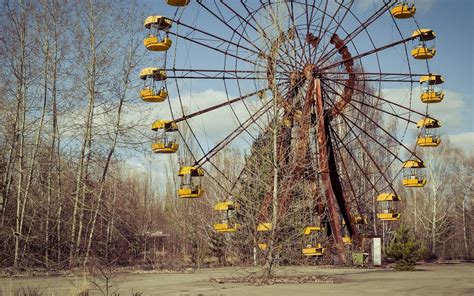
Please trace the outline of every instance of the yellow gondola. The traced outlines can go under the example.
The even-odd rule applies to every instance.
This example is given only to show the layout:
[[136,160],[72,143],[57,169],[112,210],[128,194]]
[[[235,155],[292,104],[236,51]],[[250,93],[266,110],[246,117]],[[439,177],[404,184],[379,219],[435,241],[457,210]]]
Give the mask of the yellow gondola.
[[393,193],[382,193],[378,195],[377,200],[380,206],[379,205],[380,210],[377,214],[378,219],[385,221],[398,221],[401,215],[398,209],[398,203],[401,199],[397,195]]
[[147,49],[151,51],[165,51],[169,49],[171,47],[172,43],[171,39],[167,38],[166,36],[163,40],[159,40],[159,39],[156,35],[150,34],[149,36],[144,39],[144,44]]
[[258,246],[260,250],[265,251],[268,247],[267,243],[258,243]]
[[175,122],[166,120],[157,120],[152,124],[151,129],[154,131],[162,130],[163,132],[155,141],[152,145],[152,151],[156,153],[164,154],[168,154],[177,152],[179,145],[175,140],[168,138],[168,132],[174,132],[178,130],[178,128]]
[[[147,49],[151,51],[166,51],[171,47],[172,43],[171,39],[167,37],[168,31],[172,25],[172,21],[168,18],[161,16],[157,15],[155,16],[150,16],[146,18],[144,24],[145,28],[149,29],[150,33],[144,40],[144,44]],[[161,35],[161,31],[165,32],[166,35],[162,40],[159,35]]]
[[441,141],[439,133],[439,129],[441,126],[437,119],[429,118],[424,118],[417,123],[417,127],[422,129],[421,130],[420,134],[417,140],[417,144],[422,147],[435,147],[439,145]]
[[314,237],[312,240],[310,236],[314,236],[314,234],[318,234],[318,233],[323,231],[323,228],[316,226],[306,226],[303,231],[304,235],[308,237],[309,238],[311,242],[307,244],[306,244],[304,248],[302,248],[302,254],[305,256],[321,256],[325,253],[326,249],[322,247],[321,243],[315,243],[314,241]]
[[220,212],[225,212],[225,219],[220,223],[216,223],[212,226],[216,232],[235,232],[240,228],[240,224],[232,222],[234,219],[232,214],[231,213],[239,206],[232,201],[220,201],[222,202],[217,202],[214,207],[214,210]]
[[416,12],[416,8],[415,5],[410,5],[405,1],[396,4],[390,11],[394,18],[400,19],[404,19],[409,18],[414,16]]
[[403,167],[404,173],[403,180],[402,182],[404,186],[409,187],[422,187],[427,183],[426,179],[423,174],[420,173],[419,170],[425,168],[424,164],[422,161],[418,160],[409,160],[404,162]]
[[144,80],[144,88],[140,92],[140,96],[144,102],[163,102],[168,96],[168,94],[164,87],[158,89],[154,86],[156,81],[162,81],[166,80],[167,76],[165,71],[158,68],[145,68],[141,70],[139,75],[140,79]]
[[418,29],[412,33],[412,39],[418,39],[419,43],[416,47],[411,50],[411,54],[415,59],[419,59],[424,60],[433,58],[436,54],[436,50],[434,46],[428,47],[427,44],[430,41],[434,40],[437,37],[433,30],[429,29]]
[[421,101],[424,103],[437,103],[441,102],[444,98],[444,92],[441,90],[436,90],[433,85],[439,85],[444,83],[444,79],[441,75],[437,74],[431,74],[429,75],[421,76],[420,79],[420,84],[422,85],[426,84],[428,88],[424,90],[420,96]]
[[181,182],[180,186],[178,190],[178,196],[182,198],[199,198],[203,196],[204,192],[200,184],[194,184],[193,178],[200,177],[204,176],[204,172],[202,168],[198,167],[190,166],[185,166],[180,168],[178,174],[181,178]]
[[166,0],[167,4],[171,6],[179,6],[177,7],[185,6],[189,4],[190,0]]

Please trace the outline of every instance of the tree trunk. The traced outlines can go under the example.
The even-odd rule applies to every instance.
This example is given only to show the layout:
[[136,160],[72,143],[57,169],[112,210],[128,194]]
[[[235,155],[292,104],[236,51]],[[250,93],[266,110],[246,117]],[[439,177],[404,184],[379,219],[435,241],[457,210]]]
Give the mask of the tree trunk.
[[19,130],[15,131],[18,133],[19,139],[17,170],[18,175],[17,179],[16,212],[15,242],[14,259],[14,267],[19,268],[19,261],[20,241],[22,238],[22,230],[24,215],[24,210],[22,196],[24,169],[24,136],[26,116],[26,63],[26,8],[24,2],[20,1],[22,18],[19,22],[23,25],[19,29],[19,41],[21,53],[20,52],[19,69],[19,73],[17,77],[17,97],[18,103],[17,108],[19,116]]

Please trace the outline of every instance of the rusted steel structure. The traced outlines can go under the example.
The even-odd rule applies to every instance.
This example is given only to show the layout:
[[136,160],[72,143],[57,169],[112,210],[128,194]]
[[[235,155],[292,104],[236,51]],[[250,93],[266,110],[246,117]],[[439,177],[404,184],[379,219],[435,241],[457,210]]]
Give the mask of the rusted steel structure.
[[[419,117],[429,118],[428,109],[416,110],[412,104],[414,83],[429,81],[432,75],[428,63],[415,65],[407,47],[412,42],[424,42],[435,35],[430,29],[419,29],[417,21],[415,33],[403,32],[397,23],[397,18],[411,18],[415,10],[391,0],[380,2],[374,11],[363,18],[358,16],[354,9],[355,1],[265,1],[217,1],[211,4],[207,1],[196,0],[177,10],[174,17],[168,17],[174,25],[165,33],[187,45],[176,49],[174,59],[167,58],[161,70],[167,72],[166,89],[180,101],[178,110],[169,103],[173,122],[187,127],[193,143],[197,144],[198,152],[190,148],[189,139],[181,135],[184,146],[192,157],[192,165],[205,169],[212,167],[218,175],[207,174],[228,196],[232,196],[238,188],[239,179],[246,174],[240,173],[237,179],[229,177],[212,161],[216,154],[244,134],[254,139],[266,132],[274,125],[278,125],[277,154],[278,167],[285,172],[279,178],[279,186],[286,189],[279,192],[277,213],[271,212],[272,192],[267,192],[262,198],[257,221],[261,223],[271,221],[271,215],[277,215],[281,221],[286,217],[289,205],[298,201],[297,193],[292,190],[293,186],[301,182],[308,184],[314,197],[315,215],[324,216],[329,222],[327,233],[331,238],[341,262],[345,262],[343,234],[343,227],[356,246],[364,235],[357,225],[369,215],[375,220],[375,212],[369,213],[363,203],[384,192],[395,192],[393,184],[402,172],[402,165],[406,159],[420,160],[416,152],[417,146],[407,145],[405,139],[410,127],[416,125]],[[204,148],[192,120],[223,108],[230,109],[236,122],[235,128],[209,148]],[[221,86],[226,95],[223,100],[191,112],[182,97],[184,87],[193,80]],[[383,96],[382,88],[386,85],[399,85],[408,90],[405,100]],[[381,25],[383,17],[396,34],[389,42],[385,36],[373,36],[368,29]],[[397,65],[384,69],[381,61],[393,50],[401,53]],[[194,11],[200,11],[199,19],[209,20],[218,26],[200,25],[189,16]],[[197,58],[195,67],[178,63],[180,54]],[[216,56],[216,60],[199,63],[200,59],[190,48],[194,48],[200,56],[203,51]],[[278,121],[265,122],[262,118],[276,110]],[[399,130],[395,132],[384,123],[392,119],[399,123]],[[187,52],[179,52],[179,48],[188,48]],[[188,10],[193,5],[200,9]],[[250,131],[253,126],[258,132]],[[359,46],[363,41],[366,46]]]

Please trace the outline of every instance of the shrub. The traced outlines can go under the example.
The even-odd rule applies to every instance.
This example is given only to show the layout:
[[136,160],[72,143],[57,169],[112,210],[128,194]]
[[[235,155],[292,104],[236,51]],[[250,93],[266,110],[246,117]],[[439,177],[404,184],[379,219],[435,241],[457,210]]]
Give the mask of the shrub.
[[402,271],[412,271],[415,269],[416,261],[422,257],[424,250],[420,241],[416,240],[411,233],[409,228],[408,228],[403,224],[401,224],[396,233],[394,238],[387,247],[385,251],[386,255],[393,258],[396,261],[395,270]]

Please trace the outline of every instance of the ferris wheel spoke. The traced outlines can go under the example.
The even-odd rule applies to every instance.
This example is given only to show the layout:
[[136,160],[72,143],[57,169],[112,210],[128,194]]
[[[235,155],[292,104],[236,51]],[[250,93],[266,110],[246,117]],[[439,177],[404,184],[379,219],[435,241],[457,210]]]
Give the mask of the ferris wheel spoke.
[[294,64],[293,69],[295,69],[297,65],[297,60],[301,62],[298,64],[302,64],[304,59],[303,57],[304,55],[298,50],[297,49],[296,41],[297,39],[300,47],[298,48],[304,48],[303,44],[301,40],[300,34],[296,24],[294,5],[293,1],[290,2],[290,5],[287,4],[289,3],[285,1],[285,4],[289,13],[292,24],[292,26],[296,35],[293,39],[292,45],[293,53],[299,57],[297,59],[293,58]]
[[[362,167],[358,160],[356,159],[351,150],[344,142],[339,136],[337,132],[335,131],[331,125],[329,127],[333,136],[335,136],[336,140],[336,147],[339,145],[343,147],[346,152],[360,171],[360,172],[364,172],[365,171]],[[373,188],[378,192],[375,185],[370,179],[367,175],[366,173],[362,173],[362,174],[372,187]],[[339,148],[335,150],[339,150],[341,148]]]
[[309,13],[309,9],[305,9],[306,29],[306,36],[304,44],[303,50],[307,50],[305,46],[307,46],[308,54],[304,64],[309,63],[309,62],[311,58],[313,49],[316,50],[316,48],[314,48],[309,44],[308,39],[307,37],[310,36],[311,26],[312,23],[313,25],[313,19],[316,11],[320,10],[320,7],[322,3],[320,3],[317,10],[315,10],[316,4],[314,0],[310,0],[314,3],[310,4],[309,5],[308,0],[305,0],[305,6],[307,7],[311,7],[311,11]]
[[224,20],[222,14],[219,9],[220,16],[213,11],[208,7],[208,5],[201,3],[204,1],[200,0],[195,1],[203,8],[218,20],[225,26],[230,29],[233,33],[238,35],[241,38],[254,47],[256,51],[259,51],[259,49],[255,44],[255,43],[248,39],[248,36],[246,37],[242,34],[235,28],[230,25],[228,21]]
[[[193,118],[193,117],[202,115],[204,114],[235,103],[239,102],[243,100],[254,96],[271,89],[268,87],[241,96],[213,106],[188,114],[174,120],[175,123],[181,122],[181,121]],[[279,84],[280,85],[284,83]]]
[[[366,78],[364,78],[365,75],[361,74],[363,75],[357,75],[360,77],[355,78],[354,81],[369,82],[375,82],[406,83],[415,83],[420,81],[418,80],[412,79],[412,77],[408,76],[396,76],[392,77],[388,76],[384,76],[384,78],[379,78],[372,76],[370,76]],[[345,78],[340,78],[336,77],[329,80],[336,81],[347,81],[347,79]]]
[[[243,125],[242,124],[240,117],[234,109],[231,103],[229,106],[230,107],[235,118],[238,122],[239,125]],[[227,99],[228,102],[234,101],[229,98],[229,92],[227,82],[228,81],[223,81]],[[265,88],[267,89],[261,89],[257,91],[256,95],[258,95],[260,99],[262,98],[264,93],[271,88],[269,87]],[[252,112],[247,105],[245,101],[246,100],[241,100],[245,109],[246,109],[249,115],[252,116]],[[243,95],[242,94],[242,89],[240,85],[240,80],[236,80],[239,92],[240,97],[248,95],[249,94]],[[264,131],[264,130],[260,125],[258,122],[255,122],[258,127],[260,131]],[[255,140],[255,139],[247,130],[246,132]],[[277,84],[278,87],[281,84]]]
[[320,71],[322,71],[343,65],[344,63],[356,60],[379,52],[405,43],[412,40],[416,38],[417,37],[409,37],[396,42],[395,42],[379,47],[357,55],[352,57],[349,59],[345,59],[329,65],[325,66],[320,69]]
[[[395,157],[401,162],[403,161],[396,155],[384,144],[379,141],[373,136],[368,133],[365,128],[359,126],[346,115],[339,113],[342,117],[343,121],[339,122],[348,127],[351,133],[347,133],[342,140],[352,134],[353,138],[352,138],[351,142],[355,140],[359,141],[359,136],[352,130],[355,128],[367,135],[372,140],[377,143],[380,147],[387,151]],[[379,128],[396,141],[398,145],[403,146],[403,144],[394,137],[382,127],[375,121],[364,112],[356,108],[353,104],[349,102],[350,106],[355,110],[358,111],[358,114],[361,114],[368,119]],[[334,106],[331,101],[330,103],[331,107],[335,107]],[[414,153],[410,150],[407,150],[411,153]],[[326,88],[323,92],[327,92]],[[348,124],[351,123],[352,125]]]
[[[264,28],[260,26],[259,22],[255,20],[254,13],[248,7],[244,1],[241,1],[241,3],[244,7],[248,14],[248,15],[258,28],[255,28],[255,26],[251,25],[249,21],[245,19],[247,24],[253,28],[257,33],[257,34],[261,35],[268,41],[267,46],[271,44],[271,40],[270,39],[267,35]],[[285,66],[289,67],[291,69],[295,69],[295,65],[291,63],[293,61],[297,62],[294,60],[296,59],[290,60],[289,64],[287,60],[283,60],[279,59],[274,62],[281,67],[286,69],[284,70],[288,70],[290,69],[284,67]],[[268,56],[260,50],[260,55],[262,55],[268,58]]]
[[[389,0],[384,2],[382,7],[373,14],[362,23],[353,30],[343,41],[343,45],[346,45],[363,31],[374,22],[390,9],[396,2],[395,0]],[[324,55],[322,55],[317,64],[322,65],[327,61],[335,54],[339,51],[336,47]]]
[[[405,121],[409,123],[415,124],[418,123],[414,121],[409,118],[406,118],[399,114],[385,110],[385,109],[377,107],[376,105],[368,103],[352,98],[351,97],[351,101],[355,102],[366,107],[368,107],[377,111],[379,111]],[[337,96],[341,96],[340,93],[332,89],[330,90],[325,90]],[[353,107],[351,103],[349,107]],[[329,84],[328,87],[330,87]]]
[[[356,139],[359,146],[365,153],[369,158],[376,168],[385,181],[390,186],[394,193],[395,189],[391,186],[392,182],[388,179],[384,172],[381,168],[378,162],[374,159],[373,155],[369,152],[367,147],[362,143],[362,141],[358,135],[354,133],[353,127],[357,125],[349,119],[343,114],[341,113],[342,118],[349,128],[349,131],[353,134]],[[401,162],[403,161],[398,157],[398,156],[388,149],[385,145],[381,143],[372,136],[364,129],[359,128],[360,132],[361,131],[365,134],[375,142],[396,158]],[[349,121],[352,125],[352,126],[348,123]]]
[[[410,108],[397,103],[391,101],[380,96],[378,96],[364,90],[355,87],[351,87],[347,86],[352,89],[354,89],[353,90],[372,97],[382,101],[386,103],[387,104],[392,105],[396,107],[401,108],[407,111],[408,112],[414,113],[421,116],[425,117],[427,114],[425,114]],[[335,80],[325,77],[325,79],[327,79],[343,86],[345,86],[345,84],[339,81]]]
[[[325,1],[324,10],[321,10],[320,8],[323,1],[322,0],[320,4],[318,7],[317,11],[321,12],[320,22],[318,27],[315,27],[318,29],[318,33],[316,37],[318,38],[317,45],[319,45],[320,41],[325,37],[321,35],[323,26],[326,18],[328,5],[329,1]],[[318,51],[318,46],[313,46],[314,54],[311,49],[308,61],[312,60],[313,65]],[[307,38],[311,36],[308,31],[307,37],[305,39],[305,43],[308,42]],[[335,14],[336,15],[337,15],[339,8],[338,9]],[[333,20],[332,18],[331,21]]]
[[243,49],[249,52],[253,53],[257,55],[259,54],[259,51],[250,48],[241,44],[233,42],[228,38],[224,38],[211,33],[192,26],[186,24],[179,20],[171,20],[174,22],[187,28],[191,30],[208,36],[214,38],[214,39],[227,44],[235,46],[237,48]]
[[[346,179],[353,197],[354,198],[348,202],[355,202],[357,209],[360,215],[362,213],[360,203],[359,205],[358,195],[357,195],[353,184],[352,183],[352,178],[348,177],[352,175],[348,172],[347,166],[346,161],[345,161],[340,148],[336,145],[334,150],[337,151],[338,157],[341,161],[341,165],[344,171],[344,173],[347,177]],[[334,142],[338,143],[337,141]]]
[[[399,145],[405,149],[412,155],[419,159],[419,158],[414,151],[410,149],[404,144],[384,128],[377,122],[372,118],[369,116],[364,112],[358,108],[351,102],[349,102],[349,105],[355,110],[359,112],[359,113],[370,121],[378,128],[382,131],[387,135]],[[358,128],[378,144],[380,145],[401,162],[403,162],[403,161],[383,144],[379,142],[364,129],[362,128]],[[358,126],[346,116],[342,113],[339,114],[343,116],[343,118],[344,118],[349,121],[356,126]],[[331,89],[331,86],[325,85]]]
[[239,60],[244,61],[250,64],[255,65],[256,65],[255,61],[250,60],[246,58],[236,55],[227,51],[222,50],[210,45],[192,38],[182,35],[176,32],[169,31],[168,33],[174,36],[188,41],[199,45],[223,54],[229,56],[233,57]]
[[[329,31],[332,31],[333,36],[341,26],[349,12],[354,2],[355,1],[350,2],[349,8],[345,7],[344,7],[343,2],[344,1],[340,1],[339,5],[334,15],[332,16],[330,21],[325,29],[323,34],[319,36],[321,37],[320,38],[324,37]],[[336,21],[335,18],[338,14],[340,9],[343,8],[347,9],[346,10],[342,17],[340,21]],[[319,58],[320,60],[328,48],[330,43],[331,42],[326,42],[323,48],[320,53]],[[317,65],[318,61],[316,61],[316,56],[314,56],[313,59],[313,63]],[[336,25],[335,29],[332,29],[331,26],[334,21]],[[345,30],[343,31],[347,33]]]
[[274,100],[270,100],[267,102],[241,125],[234,130],[221,141],[210,150],[197,160],[196,160],[194,165],[201,166],[212,159],[218,152],[228,145],[244,131],[254,123],[262,116],[273,107],[271,104]]
[[[227,8],[237,16],[242,21],[250,27],[258,34],[262,37],[267,41],[267,46],[271,44],[272,44],[272,40],[268,37],[265,31],[265,28],[263,28],[258,24],[260,23],[256,21],[253,15],[254,14],[249,11],[247,6],[245,4],[244,6],[247,11],[249,15],[258,27],[258,29],[245,18],[231,7],[228,5],[223,1],[221,1],[226,8]],[[282,64],[290,67],[291,70],[292,66],[292,65],[287,63],[287,62],[288,61],[279,59],[274,61],[274,63],[278,64]],[[259,52],[264,55],[266,54],[261,51]],[[277,31],[281,32],[280,28],[278,28],[279,30]],[[240,3],[244,4],[244,1]],[[272,23],[277,23],[278,25],[277,21]],[[244,30],[245,33],[248,30]],[[272,8],[272,6],[269,7]]]
[[[186,135],[185,137],[179,128],[178,131],[180,137],[191,157],[195,161],[197,159],[192,150],[186,139]],[[204,150],[191,126],[187,120],[184,120],[192,136],[196,142],[202,152],[204,153]],[[217,181],[206,169],[202,168],[206,173],[206,174],[214,183],[220,187],[226,192],[228,192],[226,188],[222,184],[222,182]],[[228,176],[222,172],[222,170],[215,164],[211,161],[209,161],[210,165],[226,179],[230,182],[232,182]],[[184,110],[179,87],[177,85],[177,92],[181,107],[181,110],[184,115]],[[171,113],[172,118],[174,119],[174,115],[171,106],[170,100],[167,101],[170,107]]]

